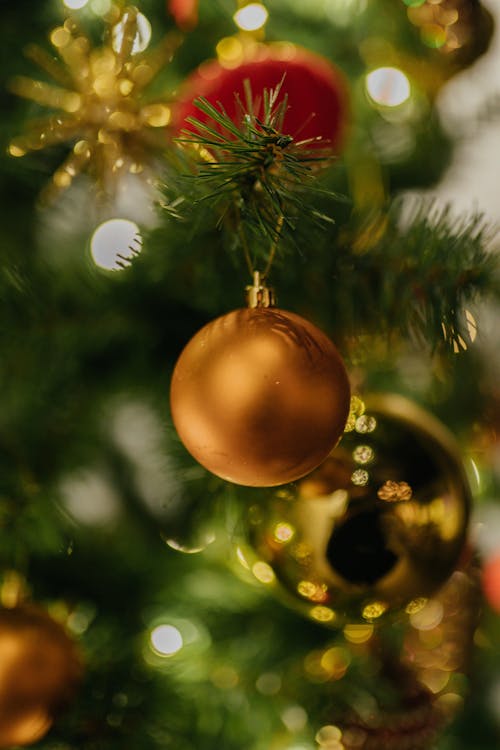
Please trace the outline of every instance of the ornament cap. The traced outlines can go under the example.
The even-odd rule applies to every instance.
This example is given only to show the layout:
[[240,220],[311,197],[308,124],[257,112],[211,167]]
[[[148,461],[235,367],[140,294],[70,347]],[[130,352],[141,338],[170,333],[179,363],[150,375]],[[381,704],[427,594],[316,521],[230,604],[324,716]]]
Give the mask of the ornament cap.
[[274,289],[266,286],[263,282],[264,281],[259,271],[253,271],[253,285],[246,286],[246,300],[249,308],[263,308],[274,307],[276,303],[276,299]]

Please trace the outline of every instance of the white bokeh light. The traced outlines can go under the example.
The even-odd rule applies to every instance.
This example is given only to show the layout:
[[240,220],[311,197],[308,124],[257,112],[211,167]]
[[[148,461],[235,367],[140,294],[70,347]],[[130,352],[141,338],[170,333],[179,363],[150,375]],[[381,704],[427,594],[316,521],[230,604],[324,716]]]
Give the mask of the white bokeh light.
[[171,656],[178,652],[183,646],[183,639],[179,630],[172,625],[164,624],[156,627],[151,631],[150,638],[151,646],[155,653],[161,656]]
[[97,15],[102,16],[109,12],[111,8],[111,0],[91,0],[91,8],[93,12]]
[[381,67],[369,73],[366,78],[366,85],[367,91],[371,99],[377,104],[388,107],[395,107],[400,105],[407,101],[410,96],[411,90],[410,83],[407,77],[401,70],[391,67]]
[[233,17],[236,24],[240,29],[247,31],[254,31],[263,27],[268,19],[268,11],[261,3],[251,3],[237,10]]
[[88,1],[89,0],[63,0],[63,3],[67,8],[72,9],[80,9],[87,5]]
[[68,475],[63,478],[60,484],[61,499],[66,509],[78,523],[97,526],[103,526],[113,523],[119,516],[121,509],[121,500],[110,481],[98,469],[84,469]]
[[[142,13],[138,13],[136,18],[137,26],[137,31],[132,48],[131,52],[133,55],[144,51],[148,46],[151,40],[152,32],[152,28],[150,22]],[[119,23],[114,26],[113,31],[113,49],[117,52],[120,50],[123,40],[126,18],[123,18]]]
[[101,224],[95,231],[91,239],[91,255],[96,265],[107,270],[119,270],[129,265],[132,258],[140,252],[142,239],[137,224],[127,219],[111,219]]

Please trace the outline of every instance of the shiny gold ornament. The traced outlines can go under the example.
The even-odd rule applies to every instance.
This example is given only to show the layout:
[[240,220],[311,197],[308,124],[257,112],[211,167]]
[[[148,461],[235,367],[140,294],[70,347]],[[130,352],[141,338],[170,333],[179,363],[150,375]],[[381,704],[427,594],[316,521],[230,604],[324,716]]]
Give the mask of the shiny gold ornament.
[[271,572],[273,581],[289,602],[317,621],[336,626],[346,621],[374,623],[387,613],[399,611],[417,598],[427,597],[445,582],[454,570],[463,547],[469,513],[469,490],[457,449],[452,438],[441,424],[430,415],[404,398],[392,395],[370,397],[361,408],[357,405],[349,426],[353,427],[322,465],[295,485],[280,489],[250,509],[247,524],[250,547],[240,549],[249,569],[262,562]]
[[80,677],[81,665],[75,645],[66,634],[63,628],[43,611],[34,607],[21,605],[10,609],[0,609],[0,748],[31,744],[41,738],[49,729],[57,712],[71,700]]
[[57,170],[48,189],[49,196],[69,187],[78,174],[87,170],[96,177],[102,188],[110,191],[115,177],[125,172],[140,173],[151,158],[165,143],[165,129],[170,119],[170,109],[166,101],[150,100],[144,95],[145,90],[172,55],[178,38],[170,36],[152,52],[141,52],[136,48],[140,35],[137,9],[133,7],[123,9],[113,6],[107,17],[106,44],[96,49],[72,17],[50,33],[50,40],[59,58],[54,57],[38,46],[28,47],[28,54],[55,83],[48,83],[24,77],[16,77],[10,86],[13,92],[53,111],[50,115],[33,121],[27,134],[13,140],[9,146],[10,155],[17,157],[61,143],[69,143],[72,147],[71,153]]
[[343,362],[331,340],[311,323],[295,314],[271,307],[235,310],[209,323],[194,336],[183,351],[174,370],[171,387],[171,407],[174,424],[186,448],[207,469],[226,480],[249,486],[272,486],[292,481],[306,474],[323,461],[342,434],[349,408],[349,383]]
[[[455,572],[442,588],[435,593],[431,599],[416,599],[407,606],[407,617],[401,621],[397,640],[402,643],[401,651],[384,642],[382,635],[371,634],[363,646],[372,658],[372,663],[378,674],[378,690],[370,696],[377,709],[370,713],[361,711],[355,701],[350,709],[341,716],[336,708],[332,709],[331,719],[345,750],[401,750],[404,746],[416,750],[427,750],[435,745],[439,735],[463,707],[468,672],[481,605],[478,566],[472,561]],[[319,746],[327,748],[320,740],[328,734],[325,727],[316,735]]]

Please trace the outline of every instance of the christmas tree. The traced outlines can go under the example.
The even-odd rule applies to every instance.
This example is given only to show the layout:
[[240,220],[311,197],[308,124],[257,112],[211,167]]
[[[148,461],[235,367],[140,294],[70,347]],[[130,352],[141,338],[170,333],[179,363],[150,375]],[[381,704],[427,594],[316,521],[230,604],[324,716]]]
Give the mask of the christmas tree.
[[22,0],[2,5],[3,262],[0,275],[2,408],[0,422],[0,748],[190,750],[462,750],[492,750],[500,740],[500,512],[498,508],[498,361],[494,318],[500,296],[495,216],[479,213],[466,190],[460,206],[431,197],[449,178],[467,132],[479,140],[498,116],[498,100],[486,96],[474,114],[462,100],[447,121],[443,102],[457,80],[481,79],[481,65],[497,65],[494,9],[470,0],[269,0],[262,4],[231,0],[144,0],[135,7],[113,0]]

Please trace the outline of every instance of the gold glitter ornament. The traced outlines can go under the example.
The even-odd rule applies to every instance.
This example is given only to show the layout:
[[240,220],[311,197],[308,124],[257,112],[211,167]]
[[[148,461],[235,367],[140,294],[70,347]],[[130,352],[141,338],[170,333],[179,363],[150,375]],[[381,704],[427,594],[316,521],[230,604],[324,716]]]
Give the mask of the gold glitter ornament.
[[361,405],[353,399],[354,419],[348,420],[349,428],[340,443],[318,468],[295,484],[280,488],[250,509],[245,523],[248,545],[239,549],[251,571],[259,563],[265,564],[271,573],[273,582],[288,602],[315,620],[333,626],[348,622],[376,623],[385,613],[399,612],[418,597],[427,597],[447,580],[455,568],[464,545],[470,502],[468,485],[455,442],[444,427],[432,416],[404,398],[392,395],[371,396]]
[[140,36],[139,13],[135,7],[120,8],[114,4],[106,17],[106,41],[102,47],[93,47],[90,40],[72,17],[51,32],[50,41],[57,54],[57,58],[34,44],[27,49],[27,54],[53,81],[49,83],[25,77],[16,77],[11,84],[11,91],[52,110],[52,114],[33,121],[25,134],[10,142],[9,151],[14,158],[61,143],[71,144],[72,151],[55,173],[46,192],[48,198],[69,187],[78,174],[87,170],[96,178],[101,188],[111,193],[115,177],[125,172],[141,173],[153,154],[165,146],[165,128],[170,120],[170,108],[165,101],[148,99],[145,90],[172,56],[179,39],[178,35],[170,35],[154,50],[141,52],[137,49]]

